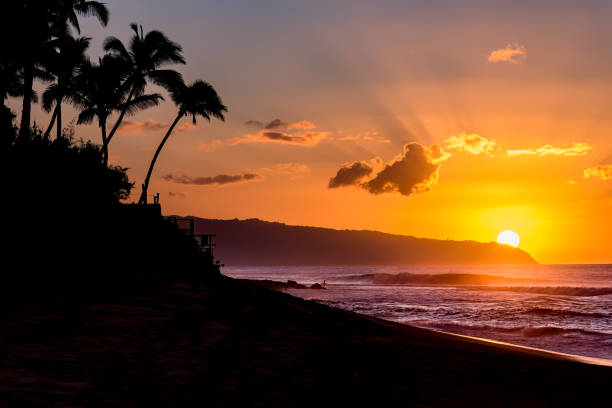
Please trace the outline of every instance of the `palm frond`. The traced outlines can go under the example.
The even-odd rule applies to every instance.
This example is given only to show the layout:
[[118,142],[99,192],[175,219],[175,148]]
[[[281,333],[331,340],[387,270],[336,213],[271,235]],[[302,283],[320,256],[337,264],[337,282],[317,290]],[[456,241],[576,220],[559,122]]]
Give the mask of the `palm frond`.
[[96,113],[95,109],[87,109],[80,112],[77,119],[77,124],[89,124],[92,122],[96,115]]
[[109,12],[105,4],[101,2],[95,1],[75,0],[74,9],[77,13],[85,17],[93,16],[104,26],[108,25],[109,16]]
[[142,110],[159,105],[160,101],[165,99],[159,94],[148,94],[146,95],[142,95],[135,98],[127,104],[121,106],[126,109],[126,114],[132,115]]
[[182,76],[179,72],[172,70],[155,70],[148,73],[147,76],[153,83],[166,89],[169,90],[176,86],[178,84],[184,83]]
[[114,54],[127,61],[131,60],[130,54],[124,45],[121,40],[113,36],[108,36],[104,41],[103,45],[103,49],[107,52]]
[[42,99],[42,107],[45,112],[50,112],[52,108],[56,101],[61,95],[58,84],[52,84],[44,91]]

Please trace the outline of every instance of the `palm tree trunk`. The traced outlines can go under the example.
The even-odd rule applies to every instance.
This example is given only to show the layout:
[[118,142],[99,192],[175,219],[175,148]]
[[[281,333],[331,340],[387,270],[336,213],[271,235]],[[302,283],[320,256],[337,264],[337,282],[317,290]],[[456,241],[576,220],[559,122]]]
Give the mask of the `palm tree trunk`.
[[107,166],[108,162],[108,150],[107,146],[106,127],[106,118],[100,118],[99,120],[99,124],[101,129],[102,135],[102,139],[103,143],[102,146],[102,150],[103,162],[104,166]]
[[58,140],[62,139],[62,115],[61,106],[62,102],[61,99],[57,101],[56,109],[57,111],[57,133],[56,140]]
[[162,141],[158,147],[154,155],[149,168],[147,174],[145,181],[142,188],[142,193],[138,204],[147,204],[147,194],[150,178],[155,164],[158,156],[167,140],[172,132],[174,128],[180,120],[185,114],[181,109],[176,118],[170,127]]
[[24,78],[24,91],[22,109],[22,114],[20,127],[19,132],[19,137],[27,137],[30,131],[31,105],[32,101],[33,85],[33,71],[34,69],[33,64],[27,64],[24,68],[23,74]]
[[110,143],[111,140],[118,129],[127,111],[129,102],[131,102],[135,92],[135,86],[132,86],[130,93],[125,103],[125,107],[122,110],[116,122],[108,136],[107,143]]
[[49,124],[44,134],[44,138],[47,139],[48,139],[50,132],[54,126],[57,116],[57,105],[54,110]]

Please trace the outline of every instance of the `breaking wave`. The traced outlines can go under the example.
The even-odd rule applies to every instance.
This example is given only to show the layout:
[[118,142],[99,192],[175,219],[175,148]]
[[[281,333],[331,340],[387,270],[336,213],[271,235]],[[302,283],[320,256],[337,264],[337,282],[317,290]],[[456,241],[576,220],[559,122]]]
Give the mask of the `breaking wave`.
[[509,291],[516,292],[553,295],[572,296],[600,296],[612,294],[612,287],[573,287],[559,286],[555,287],[533,286],[515,286],[511,287],[495,286],[488,287],[482,287],[477,289],[486,290]]
[[610,336],[610,334],[589,330],[577,328],[564,328],[556,326],[535,326],[529,325],[514,327],[504,327],[485,325],[474,325],[454,323],[443,324],[429,323],[430,324],[416,324],[422,327],[433,328],[449,332],[477,334],[481,336],[486,336],[486,333],[494,332],[511,333],[521,335],[524,337],[539,337],[561,335],[570,335],[605,336]]
[[526,310],[525,313],[535,315],[545,316],[572,317],[578,317],[599,318],[612,317],[612,314],[595,312],[586,312],[564,309],[556,309],[537,307],[530,309]]
[[341,278],[351,282],[363,282],[380,285],[402,285],[419,284],[442,285],[471,285],[488,284],[511,283],[535,281],[531,279],[525,279],[511,278],[482,274],[458,273],[432,274],[424,274],[402,273],[396,274],[378,273],[370,274],[354,275]]

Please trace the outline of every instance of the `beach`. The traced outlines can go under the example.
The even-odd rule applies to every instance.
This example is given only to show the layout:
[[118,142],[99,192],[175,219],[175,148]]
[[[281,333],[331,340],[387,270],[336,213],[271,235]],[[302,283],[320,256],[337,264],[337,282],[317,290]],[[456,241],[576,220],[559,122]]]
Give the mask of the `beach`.
[[360,315],[225,277],[212,277],[200,283],[173,283],[163,287],[126,291],[92,299],[35,306],[19,311],[5,310],[0,329],[3,355],[0,371],[0,393],[3,406],[77,406],[192,405],[199,403],[209,406],[307,406],[339,403],[360,406],[373,403],[383,406],[566,406],[570,405],[609,406],[609,389],[612,367],[581,363],[561,355],[442,333]]
[[[290,267],[227,267],[223,272],[232,277],[257,280],[298,281],[304,288],[278,287],[296,296],[338,308],[409,325],[543,349],[563,353],[612,360],[612,265],[482,265],[460,266],[405,265],[401,266],[312,266]],[[309,290],[310,284],[326,281],[326,290]]]

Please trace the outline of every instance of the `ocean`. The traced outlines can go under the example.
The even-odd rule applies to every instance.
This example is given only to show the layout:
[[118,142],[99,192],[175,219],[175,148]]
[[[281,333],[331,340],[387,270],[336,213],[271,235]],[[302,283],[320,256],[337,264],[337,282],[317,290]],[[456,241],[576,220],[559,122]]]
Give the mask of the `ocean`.
[[221,272],[230,277],[250,279],[267,279],[279,281],[294,280],[301,284],[325,283],[325,290],[305,289],[289,289],[287,293],[331,306],[406,324],[460,334],[496,340],[553,351],[612,360],[612,265],[531,265],[527,266],[415,266],[393,267],[368,266],[332,267],[309,266],[299,267],[224,267]]

